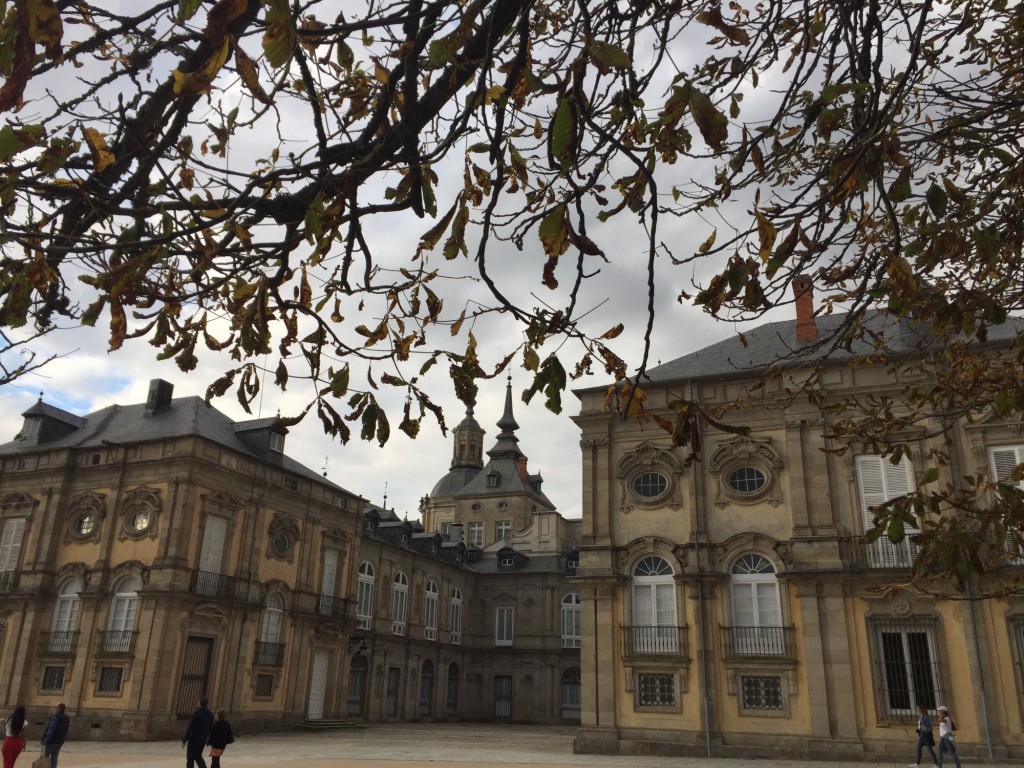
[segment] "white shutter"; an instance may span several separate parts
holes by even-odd
[[[205,572],[219,574],[222,566],[227,524],[227,519],[211,515],[207,517],[199,561],[199,570]]]
[[[778,585],[774,578],[771,583],[764,582],[755,584],[758,619],[758,627],[782,627],[781,612]]]
[[[873,516],[869,509],[911,492],[914,488],[911,464],[905,456],[901,458],[900,463],[895,465],[886,457],[874,456],[858,456],[856,462],[861,501],[865,523],[871,525]]]
[[[22,545],[25,527],[25,518],[8,519],[4,524],[2,534],[0,534],[0,572],[17,570],[20,558],[20,550]]]
[[[1006,446],[1008,447],[995,448],[991,450],[991,459],[994,478],[998,481],[1002,481],[1009,477],[1018,464],[1024,462],[1024,446]],[[1020,488],[1024,489],[1024,479],[1016,483]]]
[[[337,572],[338,564],[338,551],[335,549],[327,548],[324,553],[320,594],[326,597],[334,597],[336,589]]]
[[[648,584],[635,584],[633,591],[633,612],[634,624],[639,626],[654,625],[655,621],[653,602],[653,595],[654,585]]]

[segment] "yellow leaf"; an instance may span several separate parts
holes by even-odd
[[[266,93],[259,80],[257,68],[252,59],[242,50],[241,46],[237,46],[235,50],[235,65],[240,78],[253,97],[265,105],[270,105],[274,102]]]
[[[220,70],[226,62],[231,51],[231,38],[225,38],[222,44],[200,69],[191,73],[184,73],[176,69],[172,73],[174,80],[173,90],[176,95],[188,94],[193,95],[203,94],[208,92],[213,81]]]
[[[90,149],[95,167],[97,172],[102,172],[116,161],[114,154],[110,151],[103,134],[92,128],[82,127],[85,140]]]

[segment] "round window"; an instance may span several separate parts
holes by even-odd
[[[767,479],[764,473],[753,467],[739,467],[728,476],[727,482],[730,488],[738,493],[751,494],[761,490],[765,486]]]
[[[128,523],[130,529],[137,532],[145,531],[150,526],[152,519],[152,514],[150,510],[146,509],[141,509],[130,516]]]
[[[637,496],[648,499],[655,498],[665,493],[668,487],[668,479],[662,474],[658,472],[644,472],[634,477],[632,481],[632,490]]]
[[[272,542],[275,552],[279,555],[287,555],[291,549],[292,543],[289,537],[282,533],[276,533],[273,537]]]
[[[95,516],[91,513],[86,513],[77,518],[74,524],[74,532],[79,536],[89,536],[95,528],[96,520]]]

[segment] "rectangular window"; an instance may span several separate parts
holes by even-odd
[[[495,644],[498,646],[511,646],[513,642],[514,607],[498,607],[496,611],[496,636]]]
[[[580,608],[579,595],[571,594],[562,601],[561,623],[562,627],[561,646],[565,648],[580,648]]]
[[[453,599],[450,605],[449,623],[450,629],[450,642],[455,645],[461,644],[462,605],[461,599],[457,600]]]
[[[505,520],[495,522],[495,542],[503,539],[511,533],[511,521]]]
[[[874,513],[872,508],[916,490],[912,466],[905,454],[895,466],[888,457],[864,455],[856,457],[857,479],[865,532],[873,526]],[[906,535],[897,545],[884,535],[867,547],[868,566],[874,568],[910,568],[919,549]]]
[[[100,693],[121,693],[124,670],[122,667],[100,667],[99,672],[97,690]]]
[[[428,640],[436,640],[437,631],[438,598],[436,593],[427,593],[425,597],[424,606],[424,638]]]
[[[1024,477],[1016,480],[1016,469],[1018,465],[1024,463],[1024,444],[1015,446],[1003,446],[990,449],[990,461],[994,480],[1001,485],[1009,485],[1018,489],[1024,491]],[[1016,530],[1007,530],[1006,551],[1016,557],[1010,558],[1010,563],[1016,565],[1024,564],[1024,531]]]
[[[393,717],[398,715],[400,680],[401,669],[398,667],[389,667],[388,670],[386,692],[386,715]]]
[[[298,491],[298,482],[297,478],[287,475],[283,477],[283,486],[286,490],[293,491]]]
[[[347,508],[347,497],[343,494],[336,493],[333,498],[333,502],[335,507],[343,509]]]
[[[638,707],[676,707],[675,683],[674,674],[656,674],[642,673],[638,675],[637,702]]]
[[[0,574],[16,572],[19,566],[20,554],[25,528],[25,518],[12,518],[4,521],[0,537]]]
[[[369,576],[360,575],[357,580],[357,621],[359,629],[370,629],[372,625],[372,613],[373,593],[374,583]]]
[[[257,673],[254,679],[254,688],[253,692],[254,698],[271,698],[273,693],[274,675],[269,674]]]
[[[780,711],[784,709],[781,678],[772,676],[741,676],[741,705],[743,710],[770,711]]]
[[[321,576],[320,595],[318,601],[317,612],[323,616],[329,616],[335,613],[337,602],[335,598],[337,584],[339,560],[340,554],[338,550],[330,547],[324,549]]]
[[[45,666],[42,673],[41,688],[42,691],[56,692],[62,691],[64,687],[65,668],[62,664],[58,666]]]
[[[470,522],[468,525],[468,538],[467,542],[470,547],[483,547],[483,542],[484,524],[481,522]]]
[[[932,711],[940,702],[940,669],[936,653],[931,622],[905,622],[897,620],[881,620],[873,623],[875,681],[882,716],[913,716],[919,704]]]

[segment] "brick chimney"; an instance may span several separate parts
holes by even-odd
[[[801,342],[815,341],[818,337],[814,313],[813,288],[812,281],[808,275],[798,275],[793,278],[792,285],[795,299],[796,315],[796,341]]]
[[[520,478],[524,483],[528,482],[529,478],[527,468],[527,457],[523,456],[520,456],[518,464],[518,470]]]

